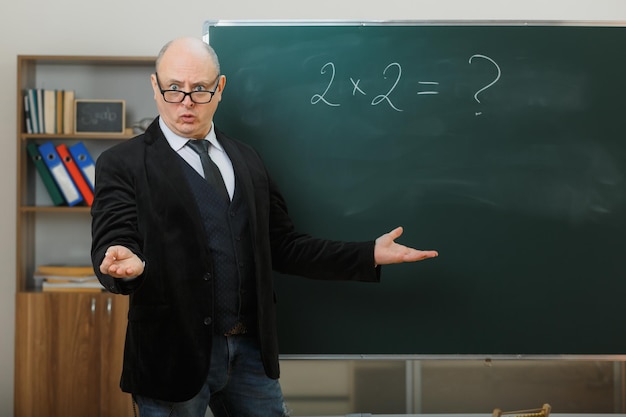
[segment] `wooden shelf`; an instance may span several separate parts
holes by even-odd
[[[87,415],[101,417],[129,417],[134,415],[130,396],[121,392],[119,385],[128,301],[126,297],[105,293],[60,293],[44,292],[36,288],[33,273],[38,265],[50,263],[82,264],[90,263],[90,207],[82,205],[70,207],[54,205],[27,151],[27,145],[51,141],[55,144],[83,142],[94,160],[106,149],[133,136],[130,126],[156,114],[149,76],[154,70],[155,57],[20,55],[17,64],[17,197],[16,288],[15,405],[16,417],[33,417],[48,414],[75,417]],[[117,99],[126,101],[126,134],[25,134],[23,98],[26,90],[31,88],[74,90],[77,99]],[[77,399],[77,389],[82,394]]]
[[[27,145],[31,143],[42,144],[46,142],[73,144],[80,141],[84,143],[94,160],[105,150],[116,143],[126,140],[134,136],[132,126],[147,118],[152,118],[157,114],[150,83],[150,76],[154,71],[155,57],[125,56],[113,56],[19,55],[17,62],[17,89],[16,93],[18,157],[17,164],[17,268],[16,287],[18,291],[26,291],[33,287],[32,274],[38,263],[84,263],[90,261],[89,249],[84,241],[86,234],[90,233],[89,225],[85,223],[85,215],[91,208],[84,206],[54,206],[27,152]],[[126,132],[122,134],[93,133],[67,134],[38,134],[26,133],[23,108],[24,93],[31,88],[74,90],[76,99],[117,99],[126,101]],[[64,255],[55,249],[54,256],[42,247],[40,242],[50,238],[41,235],[53,227],[58,218],[71,226],[62,232],[62,245],[66,246],[67,259],[62,259]],[[71,217],[75,215],[78,221],[75,225],[71,225]],[[73,243],[72,234],[81,237]]]
[[[26,213],[31,212],[39,212],[62,213],[89,213],[91,208],[87,206],[75,206],[71,207],[65,206],[22,206],[19,208],[20,212]]]
[[[137,134],[101,134],[103,133],[95,134],[53,134],[55,135],[47,134],[33,134],[23,133],[19,135],[22,141],[35,140],[101,140],[123,140],[130,139]]]

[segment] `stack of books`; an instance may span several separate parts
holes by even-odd
[[[98,280],[91,266],[50,265],[39,265],[34,273],[34,277],[36,288],[40,285],[43,291],[83,292],[102,292],[104,289]]]
[[[83,142],[78,142],[70,146],[62,143],[55,146],[51,141],[38,145],[30,141],[27,145],[27,151],[55,206],[67,205],[72,206],[83,204],[91,207],[94,197],[93,193],[95,182],[95,163]]]
[[[24,95],[24,116],[26,132],[30,134],[69,134],[74,133],[74,109],[75,93],[71,90],[56,90],[37,88],[27,89]]]

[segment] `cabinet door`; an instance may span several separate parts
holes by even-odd
[[[99,294],[80,293],[18,293],[16,301],[16,352],[15,413],[16,417],[58,416],[68,417],[99,416],[99,375],[100,351],[98,347],[100,339],[97,329],[98,316],[96,308]]]
[[[119,385],[123,359],[123,349],[127,324],[128,297],[106,293],[100,296],[98,309],[101,313],[101,369],[100,380],[101,392],[100,403],[101,417],[134,417],[132,400],[130,395],[122,392]]]

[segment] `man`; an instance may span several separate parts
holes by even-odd
[[[142,417],[173,416],[203,417],[209,405],[215,416],[286,416],[279,384],[279,363],[272,270],[314,278],[379,281],[380,265],[416,261],[436,256],[438,252],[414,250],[393,241],[403,233],[400,227],[372,242],[349,243],[317,239],[296,231],[280,194],[255,150],[224,135],[213,124],[213,116],[225,90],[226,78],[221,75],[217,56],[207,44],[196,38],[180,38],[169,43],[160,51],[151,80],[159,115],[144,134],[105,151],[97,161],[95,199],[92,209],[92,260],[102,284],[111,292],[131,295],[121,388],[133,394]],[[194,146],[209,141],[209,155],[219,168],[216,174],[205,151]]]

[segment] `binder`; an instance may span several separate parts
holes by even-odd
[[[81,142],[77,142],[76,144],[69,146],[69,150],[76,164],[81,171],[84,178],[91,189],[93,191],[95,187],[95,163],[84,144]]]
[[[39,151],[42,157],[66,201],[69,206],[73,206],[83,201],[83,199],[59,155],[56,150],[54,145],[50,142],[47,142],[39,146]]]
[[[74,184],[78,189],[83,198],[83,200],[87,205],[91,206],[94,198],[93,192],[83,177],[81,172],[70,153],[66,144],[59,144],[56,148],[57,152],[74,183]]]
[[[36,144],[31,142],[27,146],[27,151],[37,170],[52,200],[53,204],[57,206],[65,204],[65,200],[60,190],[53,178],[47,166],[43,160]]]

